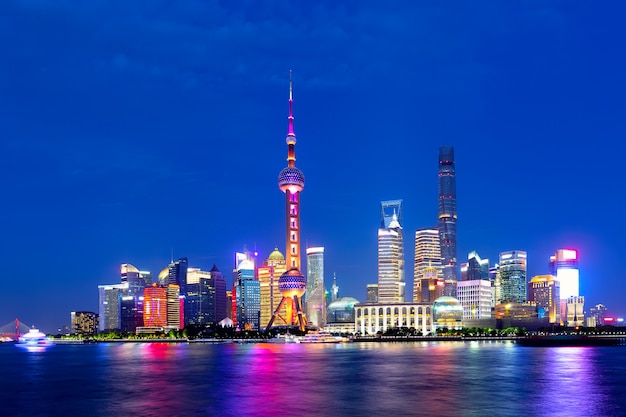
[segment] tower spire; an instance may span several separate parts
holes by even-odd
[[[295,135],[293,123],[294,122],[293,111],[293,91],[292,74],[292,70],[290,70],[289,91],[289,114],[288,119],[289,123],[288,130],[288,136],[293,136],[295,141]]]

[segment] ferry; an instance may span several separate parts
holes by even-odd
[[[347,338],[340,336],[336,336],[331,334],[327,332],[319,331],[310,331],[301,339],[300,343],[337,343],[348,342]]]
[[[53,341],[49,339],[46,335],[35,328],[29,329],[29,332],[20,336],[17,343],[17,346],[22,347],[38,347],[43,348],[48,347],[54,345]]]
[[[285,334],[279,334],[276,336],[268,340],[269,343],[275,343],[279,344],[290,343],[301,343],[301,337],[287,333]]]

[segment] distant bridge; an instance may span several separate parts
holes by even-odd
[[[14,341],[18,339],[20,335],[26,333],[30,330],[29,326],[23,323],[16,318],[15,321],[12,321],[0,327],[0,338],[4,339],[8,338]]]

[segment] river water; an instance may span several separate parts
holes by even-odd
[[[40,352],[31,352],[10,344],[0,344],[0,416],[386,416],[626,416],[626,347],[571,347],[549,348],[523,347],[510,342],[484,342],[439,342],[312,344],[183,344],[131,343],[76,345],[57,345]]]

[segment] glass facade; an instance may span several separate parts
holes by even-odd
[[[453,147],[440,147],[439,152],[438,191],[439,196],[438,205],[438,228],[440,240],[442,264],[445,287],[444,291],[446,295],[454,296],[457,279],[457,230],[456,189],[454,151]]]
[[[438,230],[435,228],[418,229],[415,234],[414,280],[413,295],[413,300],[417,302],[434,301],[434,299],[424,299],[422,293],[424,289],[423,281],[426,277],[427,272],[431,268],[435,268],[435,277],[443,278],[441,267],[441,249]],[[430,273],[428,279],[433,278]]]
[[[314,247],[306,249],[307,261],[307,273],[306,310],[307,321],[314,326],[319,327],[323,327],[326,322],[326,310],[324,280],[324,247]]]
[[[520,303],[525,303],[527,300],[527,254],[525,251],[515,250],[500,253],[499,264],[500,286],[500,291],[501,303],[511,302]]]

